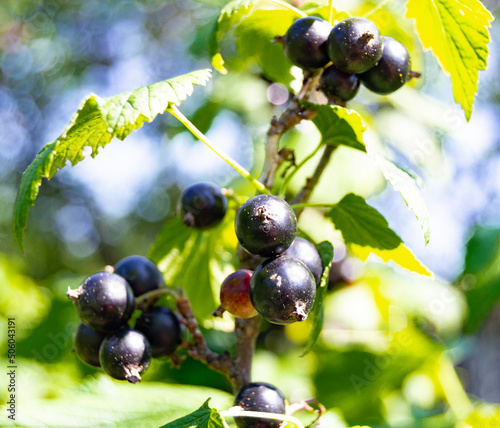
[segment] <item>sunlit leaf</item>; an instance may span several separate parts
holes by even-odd
[[[165,282],[169,287],[182,287],[190,300],[195,314],[201,319],[209,317],[219,304],[220,285],[226,276],[235,270],[235,257],[237,242],[234,230],[234,215],[229,210],[222,223],[216,227],[207,231],[201,231],[186,227],[179,218],[172,220],[166,224],[153,244],[148,254],[149,258],[158,265],[164,276]]]
[[[363,198],[357,195],[351,193],[347,195],[331,209],[328,215],[334,224],[336,229],[341,232],[345,242],[348,244],[356,244],[361,246],[384,250],[389,250],[397,248],[402,242],[401,238],[390,228],[386,219],[375,209],[367,204]]]
[[[486,69],[490,37],[487,29],[494,18],[479,0],[409,0],[407,7],[407,17],[415,19],[417,32],[424,47],[432,52],[437,59],[441,67],[451,78],[455,101],[460,103],[465,112],[467,120],[471,118],[474,97],[477,92],[478,78],[478,71]]]
[[[479,328],[497,304],[500,298],[500,230],[496,229],[478,228],[468,243],[465,264],[464,274],[460,282],[465,287],[465,294],[469,309],[468,317],[465,328],[466,332],[472,332]]]
[[[208,399],[200,408],[190,414],[162,426],[161,428],[224,428],[225,426],[222,417],[216,409],[210,408]]]
[[[103,374],[98,381],[93,379],[71,389],[59,391],[59,396],[46,399],[32,399],[23,402],[22,409],[16,416],[16,426],[31,427],[38,427],[75,426],[75,422],[80,427],[96,427],[105,426],[136,427],[140,426],[157,427],[183,416],[194,410],[198,403],[206,401],[208,397],[212,397],[212,401],[218,408],[229,408],[232,404],[233,398],[230,394],[211,388],[182,385],[163,384],[150,382],[134,385],[113,381]],[[2,413],[6,414],[4,406],[0,406]],[[212,425],[216,428],[223,425]]]
[[[279,43],[272,42],[276,36],[285,34],[289,27],[297,17],[296,14],[288,10],[257,10],[250,15],[239,24],[235,31],[237,51],[239,55],[236,60],[241,63],[241,67],[249,67],[253,63],[257,64],[266,78],[274,82],[278,82],[286,85],[290,83],[293,78],[290,72],[291,64],[285,56],[283,46]]]
[[[335,228],[341,232],[344,240],[349,247],[352,253],[363,260],[367,259],[370,254],[374,253],[386,262],[391,260],[406,269],[425,275],[433,275],[402,242],[401,238],[390,228],[386,219],[375,209],[367,204],[362,197],[352,194],[348,194],[337,204],[331,210],[328,215],[334,224]]]
[[[276,0],[235,0],[224,7],[219,15],[213,30],[210,46],[210,52],[213,67],[222,73],[227,73],[225,66],[248,69],[251,64],[256,64],[261,68],[264,75],[271,80],[287,84],[293,79],[290,73],[291,64],[284,55],[283,46],[272,41],[278,35],[283,35],[295,19],[305,15],[303,12],[284,1]],[[238,54],[225,58],[220,45],[223,38],[230,35],[234,38],[234,43],[229,44],[237,47]]]
[[[354,244],[349,244],[348,247],[351,253],[364,261],[368,258],[370,254],[374,254],[385,262],[391,261],[404,268],[412,272],[432,277],[433,275],[432,271],[423,264],[413,253],[410,249],[401,242],[395,249],[385,249],[373,248],[369,246],[362,246]]]
[[[414,213],[424,233],[425,244],[428,244],[430,237],[430,223],[426,205],[420,189],[414,176],[379,154],[367,148],[369,156],[379,165],[384,176],[389,182],[395,190],[401,194],[407,205]]]
[[[322,136],[322,141],[326,144],[335,146],[344,145],[362,151],[366,151],[365,145],[363,141],[363,132],[366,130],[361,117],[356,111],[333,105],[320,105],[307,102],[302,102],[305,107],[316,112],[316,116],[313,119],[313,123],[315,124]]]
[[[498,404],[486,403],[481,403],[475,407],[471,414],[466,418],[460,426],[464,428],[472,428],[479,427],[490,428],[496,427],[500,425],[500,407]]]
[[[193,93],[193,85],[205,85],[211,74],[210,70],[200,70],[194,72],[112,97],[103,99],[93,94],[86,99],[61,136],[55,141],[44,146],[24,173],[21,182],[19,193],[15,204],[14,221],[14,236],[19,249],[24,250],[24,230],[27,226],[29,207],[34,205],[43,178],[50,179],[62,168],[68,164],[75,165],[84,159],[83,150],[87,147],[91,148],[91,156],[95,157],[98,153],[99,148],[105,146],[115,137],[122,140],[134,130],[140,128],[144,123],[153,121],[155,117],[174,105],[178,105]]]
[[[333,261],[334,253],[334,248],[332,244],[326,240],[317,245],[317,248],[322,260],[323,271],[319,286],[316,291],[316,295],[313,309],[309,317],[313,323],[313,327],[308,342],[304,351],[301,356],[304,356],[310,352],[316,343],[323,328],[325,303],[326,293],[327,293],[330,269]]]

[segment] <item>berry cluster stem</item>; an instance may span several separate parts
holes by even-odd
[[[233,390],[235,394],[245,385],[250,382],[252,360],[255,348],[256,339],[259,332],[259,318],[255,317],[247,319],[235,318],[236,352],[234,358],[227,352],[218,354],[210,350],[194,316],[190,302],[186,297],[180,296],[177,299],[177,307],[181,316],[181,321],[188,329],[192,337],[193,342],[185,342],[181,345],[187,350],[189,355],[193,358],[203,362],[213,369],[225,375],[231,383]]]
[[[233,365],[233,371],[231,379],[235,392],[237,392],[245,385],[251,382],[251,371],[253,355],[255,350],[256,340],[259,333],[259,317],[258,316],[247,319],[236,318],[235,322],[236,348],[236,352]]]
[[[182,297],[177,297],[177,307],[182,317],[181,321],[187,328],[192,336],[193,342],[185,342],[181,345],[187,349],[189,355],[193,358],[203,362],[213,369],[231,378],[233,364],[230,354],[226,352],[222,354],[218,354],[210,350],[202,333],[200,330],[192,309],[189,299]]]
[[[313,176],[308,178],[305,185],[301,190],[291,204],[300,204],[307,203],[311,196],[313,191],[330,160],[333,153],[336,150],[337,146],[327,145],[319,162],[314,172]],[[296,214],[297,218],[302,214],[303,208],[296,209]]]
[[[270,189],[273,185],[276,172],[284,160],[279,153],[279,143],[282,136],[289,130],[305,119],[309,120],[314,117],[315,112],[306,109],[301,103],[302,100],[308,100],[312,90],[316,87],[319,76],[307,73],[305,77],[302,89],[293,99],[287,109],[282,114],[279,119],[275,115],[272,120],[266,138],[266,154],[264,170],[262,174],[262,181],[265,186]]]

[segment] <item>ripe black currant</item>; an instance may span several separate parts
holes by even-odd
[[[227,205],[227,200],[218,187],[209,183],[199,183],[190,186],[183,191],[180,197],[180,211],[184,224],[189,227],[193,227],[199,229],[204,229],[213,227],[220,223],[226,213]]]
[[[123,380],[127,380],[132,383],[138,383],[141,379],[141,373],[145,372],[150,363],[152,354],[151,347],[145,335],[139,331],[127,328],[119,331],[105,338],[101,345],[99,353],[99,360],[102,367],[107,374],[116,379]]]
[[[374,92],[381,94],[388,94],[393,92],[400,88],[407,82],[410,72],[410,56],[406,47],[396,40],[391,37],[383,36],[383,46],[382,55],[377,64],[371,69],[360,75],[361,82],[369,89]]]
[[[167,356],[173,354],[178,346],[181,342],[181,326],[178,318],[169,308],[160,306],[149,308],[143,312],[136,322],[135,328],[144,334],[150,343],[153,357]]]
[[[297,222],[296,217],[293,211],[286,201],[275,196],[269,195],[260,195],[250,199],[241,206],[236,214],[235,225],[235,229],[237,237],[242,247],[253,254],[268,257],[280,254],[286,250],[292,243],[297,233]]]
[[[322,260],[314,244],[303,238],[297,237],[292,244],[283,254],[283,255],[297,259],[304,263],[313,275],[317,284],[319,285],[323,270]]]
[[[150,291],[157,289],[163,285],[163,278],[161,273],[155,264],[146,258],[141,256],[129,256],[117,263],[114,267],[114,273],[124,278],[129,284],[131,286],[135,296],[138,296]]]
[[[358,75],[354,74],[346,73],[337,69],[336,67],[332,65],[324,70],[320,80],[320,87],[324,94],[331,100],[337,99],[344,102],[350,100],[355,97],[359,89],[360,83]]]
[[[226,277],[221,286],[220,295],[221,304],[223,308],[234,316],[240,318],[250,318],[256,316],[257,314],[251,302],[249,292],[250,280],[253,273],[251,270],[242,269],[235,272]]]
[[[135,301],[133,292],[130,286],[125,279],[120,276],[113,273],[104,272],[100,272],[85,279],[83,283],[75,290],[68,290],[67,296],[75,301],[77,312],[82,322],[88,327],[99,332],[112,332],[126,323],[130,317],[135,307]]]
[[[250,283],[250,295],[253,306],[260,315],[269,322],[277,324],[287,324],[299,321],[304,321],[313,307],[316,291],[316,285],[314,277],[304,263],[297,259],[286,256],[279,256],[265,261],[255,270]]]
[[[285,399],[281,391],[272,385],[261,382],[254,382],[243,386],[235,398],[234,405],[242,408],[246,411],[254,411],[281,414],[285,414],[286,410]],[[239,428],[278,428],[282,425],[282,421],[263,418],[241,417],[234,417],[236,424]]]
[[[315,69],[323,67],[330,61],[328,55],[328,40],[332,27],[328,22],[320,18],[314,17],[304,17],[296,20],[288,30],[284,38],[284,51],[287,58],[295,65],[303,69]]]
[[[97,332],[86,326],[82,323],[79,323],[75,332],[74,339],[74,349],[81,360],[90,365],[100,367],[99,356],[99,349],[102,342],[105,338],[107,334],[103,333]]]
[[[362,18],[355,17],[342,20],[334,26],[330,34],[328,44],[328,50],[329,56],[335,66],[340,70],[349,73],[359,74],[364,72],[373,67],[380,58],[382,52],[383,40],[376,26],[370,21]]]

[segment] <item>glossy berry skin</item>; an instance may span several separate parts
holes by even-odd
[[[99,349],[102,342],[105,338],[107,334],[97,332],[86,326],[82,323],[79,323],[75,332],[74,339],[74,349],[79,358],[86,363],[93,366],[100,367],[99,356]]]
[[[253,272],[250,270],[243,269],[235,272],[226,277],[221,286],[220,295],[221,304],[223,308],[234,316],[240,318],[250,318],[256,316],[257,314],[251,302],[249,292],[250,282]]]
[[[169,308],[160,306],[150,308],[142,313],[136,322],[135,329],[143,333],[150,343],[153,357],[167,356],[173,354],[178,346],[181,342],[181,326],[178,318]]]
[[[383,39],[383,45],[382,56],[376,65],[371,69],[360,75],[361,82],[369,89],[374,92],[381,94],[388,94],[393,92],[402,87],[408,80],[410,69],[410,56],[408,51],[405,46],[393,38],[384,36]]]
[[[260,315],[269,322],[277,324],[288,324],[306,319],[313,306],[316,292],[316,285],[314,277],[304,263],[297,259],[286,256],[279,256],[264,261],[255,271],[250,282],[250,295],[253,306]]]
[[[292,244],[283,254],[283,255],[297,259],[304,263],[310,271],[314,277],[316,284],[319,285],[323,270],[322,260],[314,244],[303,238],[297,237]]]
[[[284,48],[285,56],[295,65],[303,69],[315,69],[323,67],[330,61],[328,55],[328,40],[332,27],[328,22],[320,18],[314,17],[303,17],[295,21],[288,30],[285,36],[285,43]]]
[[[355,97],[359,89],[360,81],[358,75],[354,74],[346,73],[337,69],[333,65],[325,69],[320,79],[320,87],[323,92],[329,99],[338,100],[345,102],[350,100]]]
[[[227,207],[227,199],[222,193],[219,187],[209,183],[199,183],[190,186],[183,191],[180,197],[180,211],[184,224],[189,227],[193,227],[199,229],[205,229],[213,227],[220,223],[224,217]]]
[[[295,214],[287,202],[282,199],[272,195],[259,195],[250,199],[241,206],[236,214],[235,225],[235,229],[237,237],[242,247],[252,254],[268,257],[274,256],[283,253],[292,243],[295,238],[297,231],[297,222]]]
[[[150,363],[152,354],[150,345],[144,334],[136,330],[126,328],[119,331],[109,336],[102,342],[99,353],[99,358],[101,366],[108,375],[116,379],[123,380],[127,380],[132,383],[138,383],[141,379],[141,373],[145,372]]]
[[[359,74],[367,71],[375,65],[380,58],[382,53],[383,40],[376,26],[370,21],[362,18],[354,17],[342,20],[338,24],[334,26],[330,34],[328,44],[328,51],[330,59],[338,69],[347,73],[355,74]]]
[[[120,276],[113,273],[104,272],[100,272],[85,279],[78,289],[74,290],[68,290],[67,295],[75,301],[76,309],[81,321],[88,327],[99,332],[110,333],[126,324],[134,309],[135,305],[135,300],[133,292],[130,286],[125,279]]]
[[[114,273],[124,278],[129,284],[131,286],[135,296],[139,296],[147,292],[157,289],[163,285],[163,278],[161,273],[155,264],[146,258],[141,256],[129,256],[117,263],[114,267]]]
[[[234,406],[238,406],[242,408],[246,411],[253,411],[282,414],[285,414],[286,410],[285,399],[282,393],[275,386],[261,382],[254,382],[246,385],[240,390],[235,399]],[[234,417],[236,424],[239,428],[278,428],[282,425],[283,421],[262,418],[240,417]]]

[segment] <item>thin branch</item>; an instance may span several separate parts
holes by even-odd
[[[366,13],[361,17],[366,18],[369,16],[370,16],[375,13],[379,10],[383,8],[393,1],[394,0],[385,0],[380,3],[375,7]]]
[[[331,157],[337,146],[327,145],[312,177],[308,178],[305,185],[293,201],[292,204],[302,204],[308,202],[321,176],[329,162]],[[302,214],[303,208],[298,208],[296,211],[297,218]]]
[[[279,196],[283,197],[289,184],[293,178],[302,167],[311,159],[316,155],[321,148],[322,148],[323,144],[324,143],[320,142],[313,152],[312,152],[303,159],[286,178],[283,183],[280,191]]]
[[[269,0],[270,3],[273,3],[281,6],[294,12],[301,17],[306,17],[307,15],[306,13],[288,3],[280,0]]]
[[[135,298],[136,308],[141,308],[145,306],[149,306],[161,297],[165,295],[170,295],[176,298],[180,297],[179,296],[179,292],[173,289],[165,288],[158,288],[160,289],[153,290],[145,293]]]
[[[181,321],[187,328],[192,336],[193,342],[184,342],[182,346],[187,349],[189,355],[194,358],[203,362],[213,369],[225,375],[230,379],[232,372],[232,360],[230,354],[226,352],[222,354],[218,354],[210,350],[200,329],[193,313],[191,305],[188,299],[184,297],[179,297],[177,300],[177,307],[181,315]]]
[[[305,400],[300,402],[294,403],[288,406],[287,407],[286,412],[289,416],[298,411],[303,410],[316,413],[317,415],[316,419],[309,424],[306,428],[314,426],[326,411],[325,407],[315,398],[311,398],[313,399]],[[317,409],[315,409],[310,405],[312,404],[316,405]]]
[[[306,72],[303,85],[300,92],[292,100],[288,107],[278,119],[275,115],[271,121],[266,140],[266,159],[263,173],[261,177],[262,181],[267,188],[272,188],[276,172],[283,161],[279,154],[279,143],[282,135],[305,119],[309,120],[313,118],[316,113],[308,110],[301,104],[301,100],[307,100],[317,85],[319,77],[319,73],[312,75],[308,72]]]
[[[229,156],[216,147],[211,140],[206,137],[202,132],[197,129],[195,125],[190,122],[180,111],[176,106],[171,107],[173,108],[166,110],[176,118],[197,138],[213,151],[241,175],[254,185],[261,193],[269,193],[265,185],[250,174],[251,173]]]
[[[285,421],[294,424],[298,428],[305,428],[301,421],[296,418],[292,416],[288,415],[266,412],[247,411],[240,407],[233,407],[228,410],[220,412],[221,417],[242,417],[255,418],[277,420]]]
[[[256,340],[259,333],[259,317],[257,316],[247,319],[235,318],[236,352],[234,358],[231,376],[231,380],[236,393],[245,385],[251,381],[251,371],[253,355],[255,350]]]

